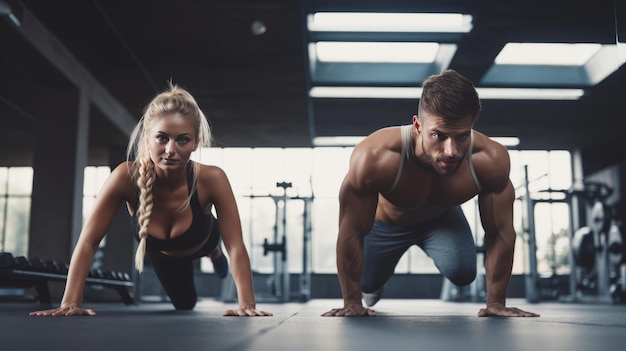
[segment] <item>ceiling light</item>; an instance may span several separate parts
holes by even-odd
[[[400,87],[322,87],[318,86],[310,89],[309,96],[315,98],[380,98],[413,99],[417,99],[421,96],[422,88]]]
[[[453,13],[378,13],[348,12],[319,12],[312,14],[308,14],[307,23],[309,31],[354,32],[445,32],[466,33],[472,30],[472,16],[468,15]]]
[[[626,60],[626,56],[620,59],[618,46],[614,44],[591,44],[587,43],[573,44],[519,43],[508,43],[503,49],[480,81],[480,85],[493,86],[523,86],[546,87],[556,86],[563,87],[591,87],[602,81],[618,69]]]
[[[489,138],[497,142],[506,147],[513,147],[519,145],[520,141],[521,140],[517,137],[491,137]]]
[[[526,65],[550,65],[573,66],[582,66],[594,55],[602,48],[602,44],[584,43],[507,43],[495,59],[495,64]]]
[[[347,147],[350,146],[354,146],[360,142],[366,137],[362,136],[329,136],[327,137],[314,137],[312,142],[314,146],[343,146]]]
[[[422,87],[323,87],[319,86],[310,88],[309,96],[313,98],[355,98],[398,99],[420,99],[422,90]],[[481,99],[533,100],[578,100],[584,93],[584,89],[543,89],[521,88],[476,88]]]
[[[264,34],[267,30],[267,28],[263,21],[257,20],[256,20],[252,22],[251,27],[251,32],[255,35],[260,35]]]
[[[21,22],[19,18],[16,16],[11,7],[6,1],[2,0],[0,0],[0,16],[4,16],[6,15],[9,19],[16,26],[21,26]]]
[[[365,136],[328,136],[324,137],[313,137],[313,145],[318,147],[327,146],[325,147],[332,146],[336,147],[341,146],[347,147],[356,145],[364,139],[365,139]],[[513,147],[519,145],[520,141],[519,137],[491,137],[489,138],[501,144],[506,147]]]
[[[576,100],[585,94],[583,89],[563,89],[537,88],[476,88],[477,91],[481,99],[497,99],[520,100]]]
[[[439,43],[391,42],[317,42],[315,45],[315,51],[317,59],[322,62],[373,62],[400,63],[404,62],[411,63],[430,63],[435,61],[439,47]]]

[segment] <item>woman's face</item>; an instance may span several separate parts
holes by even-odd
[[[197,148],[197,132],[188,119],[177,113],[161,115],[157,121],[148,132],[148,143],[150,150],[150,156],[156,167],[168,171],[185,167],[190,158],[191,153]]]

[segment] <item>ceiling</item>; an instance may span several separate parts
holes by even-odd
[[[438,38],[443,42],[458,45],[448,66],[471,79],[477,87],[502,86],[482,83],[495,57],[506,42],[579,42],[615,44],[618,37],[624,43],[625,10],[615,1],[599,1],[590,6],[587,2],[561,0],[547,1],[385,0],[318,0],[314,1],[280,0],[105,0],[1,0],[21,23],[18,27],[7,14],[0,15],[0,146],[14,158],[27,158],[38,139],[49,137],[40,125],[52,118],[64,127],[76,124],[75,110],[80,92],[89,92],[89,144],[94,150],[125,146],[130,127],[138,118],[147,102],[171,81],[187,89],[195,96],[210,122],[217,146],[282,147],[311,146],[312,136],[365,135],[384,126],[408,123],[417,106],[417,99],[313,99],[308,97],[311,81],[308,43],[317,39],[306,30],[305,15],[319,11],[450,12],[473,15],[473,29],[467,34]],[[623,100],[626,95],[626,72],[623,66],[594,86],[582,86],[586,95],[574,101],[520,100],[483,100],[483,110],[475,128],[491,136],[519,136],[522,149],[576,149],[593,150],[606,155],[607,151],[626,144],[621,127],[625,112]],[[250,29],[254,21],[263,21],[267,30],[257,35]],[[419,87],[422,81],[416,81],[409,86]],[[416,36],[413,40],[427,40]]]

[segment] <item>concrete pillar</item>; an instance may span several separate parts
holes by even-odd
[[[82,204],[84,169],[87,160],[89,120],[89,99],[87,91],[68,90],[50,90],[42,93],[40,111],[41,121],[36,131],[37,139],[33,157],[33,179],[28,256],[56,260],[60,262],[69,262],[73,248],[79,235],[82,222]],[[64,284],[50,284],[52,302],[60,301]]]

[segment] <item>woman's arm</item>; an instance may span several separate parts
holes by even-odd
[[[82,230],[78,241],[72,255],[64,293],[60,308],[33,312],[29,315],[43,316],[90,315],[96,314],[91,310],[79,307],[82,300],[85,281],[90,269],[96,251],[113,219],[123,202],[131,199],[127,196],[134,191],[127,167],[127,163],[123,163],[113,171],[99,192],[90,216],[87,220]]]
[[[231,262],[231,272],[236,286],[239,303],[239,309],[226,311],[225,315],[236,316],[268,316],[272,313],[256,310],[256,303],[249,257],[243,240],[242,229],[237,204],[229,181],[223,170],[217,167],[209,166],[203,166],[199,181],[204,183],[202,187],[208,189],[210,202],[214,204],[217,216],[217,221],[223,242]]]

